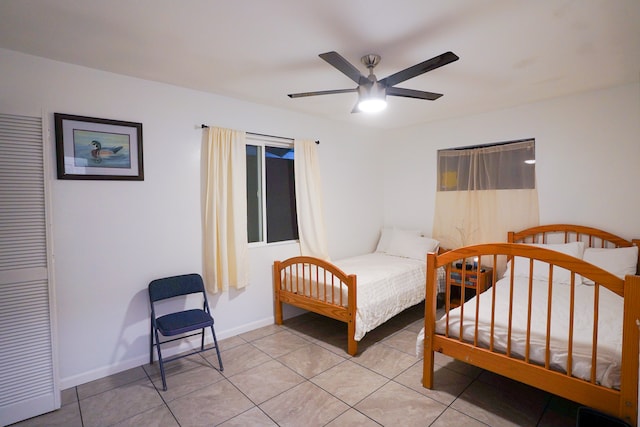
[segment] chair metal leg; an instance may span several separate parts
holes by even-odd
[[[221,356],[218,345],[214,329],[212,324],[211,328],[213,339],[217,356],[219,363],[220,370],[221,372],[224,370],[223,365],[221,358]]]
[[[154,332],[153,323],[151,323],[150,338],[150,365],[154,364],[153,363],[153,348],[154,344],[153,342]]]
[[[156,347],[157,349],[159,366],[160,368],[163,386],[163,391],[167,390],[166,380],[165,376],[164,365],[161,353],[159,337],[156,329],[155,331]]]

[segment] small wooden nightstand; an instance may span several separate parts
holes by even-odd
[[[493,269],[490,267],[482,267],[478,275],[477,269],[471,269],[464,271],[465,285],[465,301],[476,295],[476,293],[482,293],[492,285],[493,275]],[[461,268],[452,267],[450,271],[451,301],[451,308],[459,306],[461,297],[461,284],[463,272]]]

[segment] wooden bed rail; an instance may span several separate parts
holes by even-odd
[[[640,276],[629,275],[623,280],[599,268],[574,257],[540,247],[510,243],[497,243],[464,247],[438,255],[432,253],[427,255],[427,282],[425,312],[423,385],[433,389],[434,351],[438,351],[468,363],[619,417],[632,425],[637,423],[639,349],[640,293]],[[533,277],[535,261],[548,263],[548,278],[541,282],[527,278],[529,303],[533,300],[534,286],[546,286],[538,288],[538,295],[546,295],[546,318],[532,318],[531,307],[527,313],[520,313],[520,321],[525,315],[524,345],[515,351],[511,346],[513,336],[514,282],[514,264],[510,270],[510,283],[503,281],[499,286],[509,286],[510,300],[506,314],[506,345],[497,345],[493,338],[498,327],[496,319],[496,269],[493,270],[493,286],[486,291],[482,303],[490,306],[490,321],[480,327],[478,319],[487,315],[480,312],[480,298],[458,307],[454,323],[450,327],[450,273],[452,269],[477,257],[480,261],[469,270],[462,268],[461,282],[465,284],[465,274],[479,274],[482,264],[497,265],[498,257],[523,260],[529,264],[529,277]],[[621,381],[619,390],[601,385],[598,381],[597,360],[600,349],[598,345],[599,310],[607,289],[623,298],[621,369]],[[569,295],[568,326],[566,333],[567,360],[563,370],[551,362],[551,347],[558,347],[557,339],[552,343],[551,333],[553,288],[559,286]],[[591,364],[588,379],[577,378],[573,373],[574,341],[574,315],[577,310],[593,310],[591,332],[591,356],[579,356]],[[535,228],[544,236],[547,231],[576,232],[566,242],[580,240],[583,234],[593,236],[613,243],[614,247],[629,246],[629,242],[588,227],[560,225]],[[436,333],[437,270],[440,266],[446,268],[447,288],[445,299],[445,314],[439,324],[445,323],[445,332]],[[574,301],[577,286],[581,286],[582,276],[594,281],[591,307],[577,306]],[[542,359],[533,360],[531,343],[534,324],[546,331],[543,348]],[[558,283],[553,280],[554,266],[570,271],[570,283]],[[509,239],[520,240],[531,233],[510,233]],[[480,329],[488,338],[488,342],[480,340]],[[523,282],[519,282],[520,292],[525,292]],[[465,301],[463,285],[461,303]],[[595,242],[589,239],[589,246]]]
[[[286,303],[347,323],[348,329],[348,337],[347,352],[352,356],[357,353],[357,342],[354,338],[356,317],[356,298],[357,280],[355,275],[348,275],[334,265],[318,258],[300,256],[281,261],[275,261],[273,267],[273,273],[275,313],[275,324],[283,324],[282,304]]]
[[[626,240],[619,236],[596,228],[570,224],[552,224],[548,225],[541,225],[516,232],[510,231],[508,234],[508,243],[546,243],[555,237],[556,239],[560,238],[560,243],[579,242],[584,242],[588,248],[619,248],[632,246],[636,246],[640,247],[640,239]],[[640,251],[638,251],[638,261],[636,275],[640,274]]]
[[[564,224],[553,224],[533,227],[517,232],[508,232],[508,242],[513,243],[548,243],[550,239],[560,239],[559,243],[567,243],[575,241],[584,241],[587,247],[591,247],[610,248],[636,246],[640,247],[640,239],[625,240],[621,237],[605,231],[596,228],[578,225]],[[640,274],[640,252],[639,250],[636,274]]]
[[[575,241],[584,241],[588,247],[613,247],[630,246],[629,241],[611,233],[591,227],[567,224],[553,224],[533,227],[517,232],[508,232],[508,241],[512,243],[548,243],[550,236],[556,235],[565,238],[561,241],[555,243],[567,243]]]

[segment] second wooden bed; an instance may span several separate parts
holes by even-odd
[[[390,255],[382,253],[371,253],[330,263],[319,258],[300,256],[274,262],[273,269],[275,309],[275,324],[282,324],[284,303],[347,323],[347,353],[353,356],[357,354],[358,342],[367,333],[402,311],[423,301],[424,295],[426,267],[424,261],[424,254],[418,259]]]
[[[460,248],[440,255],[432,254],[427,255],[427,285],[425,309],[425,326],[418,344],[424,354],[423,387],[434,388],[434,351],[527,384],[620,418],[634,426],[637,422],[638,390],[640,295],[640,276],[628,273],[623,278],[585,261],[587,251],[578,255],[565,248],[598,248],[587,253],[610,259],[621,251],[602,252],[611,248],[630,248],[637,269],[638,259],[637,249],[629,247],[638,244],[639,240],[629,241],[595,228],[561,224],[537,227],[508,235],[511,243],[484,244]],[[449,283],[445,295],[445,314],[439,320],[436,316],[436,271],[443,267],[448,273],[457,265],[476,259],[480,260],[476,272],[485,264],[499,265],[501,256],[509,260],[508,270],[501,280],[495,268],[492,287],[454,310],[451,305]],[[554,246],[548,245],[554,236],[559,238]],[[616,259],[611,265],[620,265]]]

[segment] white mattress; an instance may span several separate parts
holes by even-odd
[[[419,303],[425,299],[426,262],[413,259],[394,256],[381,253],[372,253],[337,261],[333,263],[348,274],[357,274],[357,304],[355,341],[361,340],[365,334],[407,308]]]
[[[620,366],[622,343],[622,324],[623,302],[621,297],[600,286],[600,298],[598,344],[598,359],[596,372],[597,382],[605,387],[620,388]],[[572,372],[574,377],[590,380],[591,361],[594,286],[580,284],[575,287],[574,335]],[[567,343],[568,338],[570,285],[554,283],[553,290],[551,316],[552,320],[550,350],[550,360],[553,368],[565,372],[568,354]],[[532,319],[542,319],[532,321],[530,345],[530,360],[544,364],[548,286],[546,281],[534,281],[534,289],[532,309]],[[523,356],[526,343],[525,333],[527,324],[528,278],[514,278],[514,294],[513,325],[511,347],[512,354]],[[506,350],[507,336],[509,288],[509,278],[504,278],[496,283],[496,298],[494,348],[501,351]],[[480,295],[480,325],[478,333],[481,346],[488,347],[490,333],[491,289]],[[465,303],[463,335],[465,340],[473,340],[476,297]],[[460,329],[460,307],[450,311],[449,320],[449,336],[458,337]],[[436,333],[445,334],[446,316],[442,316],[436,323]],[[416,349],[418,356],[422,357],[424,342],[424,328],[418,338]]]

